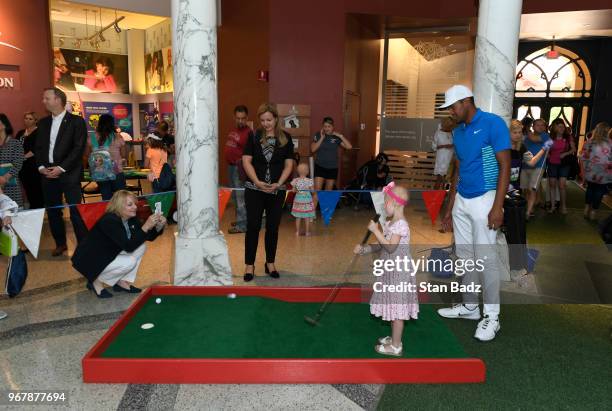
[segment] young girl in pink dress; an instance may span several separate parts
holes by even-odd
[[[403,265],[386,271],[375,281],[381,283],[375,287],[370,302],[370,313],[391,323],[391,336],[379,338],[375,350],[379,353],[385,355],[399,356],[403,355],[402,337],[405,320],[417,319],[419,310],[415,273],[409,262],[407,271],[403,270]],[[370,221],[368,228],[376,237],[379,244],[375,244],[363,246],[359,245],[355,247],[354,252],[361,255],[381,250],[379,259],[396,261],[397,256],[403,261],[406,256],[411,261],[409,245],[410,239],[410,229],[404,215],[404,208],[408,202],[408,191],[392,182],[382,189],[385,194],[385,211],[389,217],[387,221],[382,224],[382,232],[376,222]],[[384,286],[399,286],[404,285],[403,291],[390,291]]]

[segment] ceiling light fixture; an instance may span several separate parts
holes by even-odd
[[[547,59],[555,59],[559,58],[559,52],[555,50],[555,36],[553,35],[552,43],[551,46],[551,50],[547,52],[545,56],[546,56]]]
[[[115,20],[113,26],[116,33],[120,33],[122,31],[118,24],[117,14],[117,10],[115,8]]]

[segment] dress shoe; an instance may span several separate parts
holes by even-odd
[[[140,293],[142,290],[139,288],[135,287],[132,285],[131,284],[129,289],[124,288],[117,284],[116,283],[113,287],[113,290],[116,292],[124,292],[136,294],[136,293]]]
[[[105,289],[102,289],[100,293],[98,294],[95,289],[95,288],[91,282],[88,282],[87,285],[87,289],[88,289],[94,292],[95,295],[99,298],[104,299],[108,298],[112,298],[113,296],[110,292]]]
[[[267,263],[265,263],[265,273],[269,275],[270,277],[274,278],[278,278],[280,277],[279,272],[275,270],[271,271],[268,268]]]
[[[66,245],[60,245],[62,246],[57,246],[52,252],[52,256],[55,257],[61,256],[64,252],[66,252],[68,248],[67,247]]]

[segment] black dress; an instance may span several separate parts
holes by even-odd
[[[41,181],[41,176],[37,169],[35,156],[33,156],[24,160],[19,176],[27,197],[31,209],[43,208],[44,204]],[[30,152],[34,153],[38,129],[35,129],[33,132],[26,136],[24,136],[26,130],[22,130],[17,133],[17,139],[22,142],[24,154]]]

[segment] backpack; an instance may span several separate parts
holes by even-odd
[[[107,139],[104,145],[100,147],[95,134],[91,136],[92,151],[89,156],[88,165],[89,163],[90,176],[92,180],[98,182],[103,181],[116,180],[116,174],[115,172],[116,166],[109,151],[109,147],[114,139],[114,132]]]

